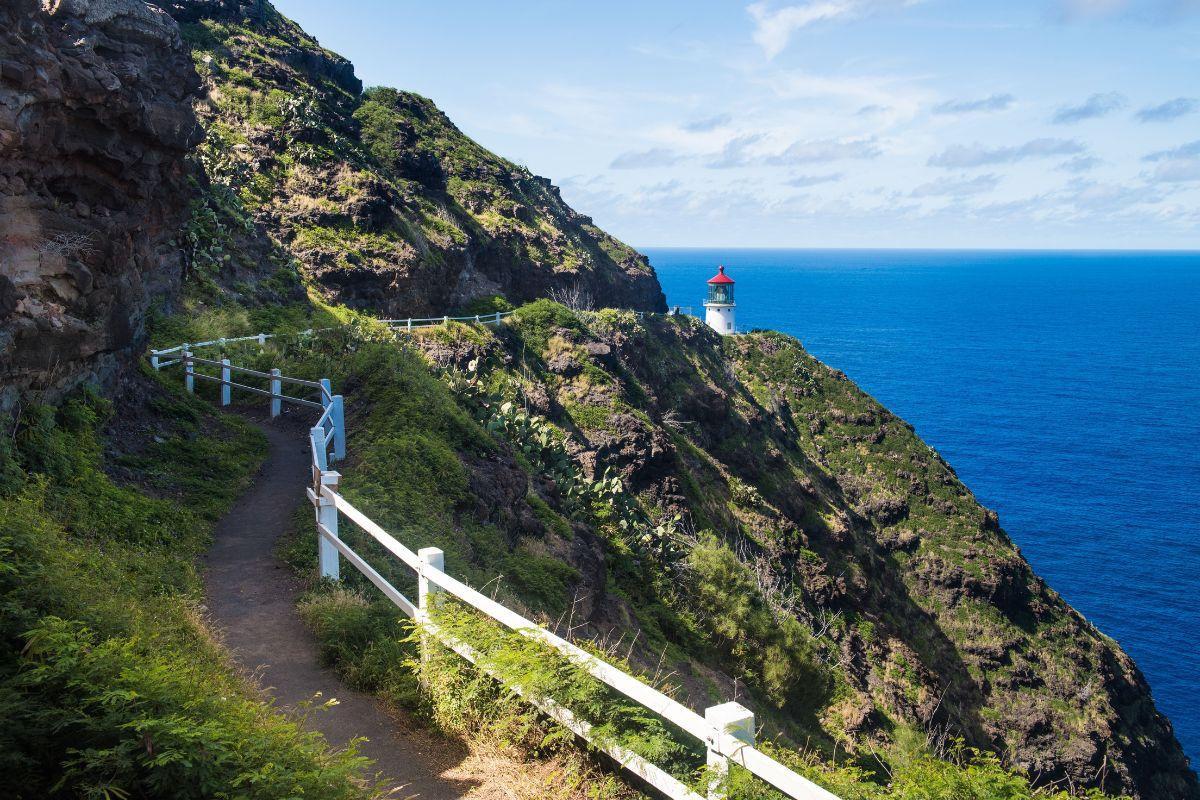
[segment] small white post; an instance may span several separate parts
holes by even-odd
[[[192,352],[186,348],[191,346],[185,343],[183,352],[185,371],[185,388],[188,393],[194,393],[194,364],[192,360]]]
[[[432,597],[442,590],[427,577],[426,570],[430,568],[444,572],[444,554],[441,549],[432,547],[420,548],[418,554],[422,567],[419,577],[418,598],[418,611],[423,621],[428,621]]]
[[[411,333],[412,327],[412,319],[411,317],[407,319],[407,331]]]
[[[324,429],[320,426],[315,426],[310,429],[310,443],[312,452],[314,456],[314,467],[317,471],[322,472],[328,469],[328,464],[324,439]]]
[[[449,319],[448,316],[444,316],[443,319],[443,325],[449,324],[448,323]]]
[[[260,348],[265,346],[266,338],[266,333],[260,333],[257,337],[258,344],[260,345]]]
[[[498,311],[495,314],[495,322],[498,326],[501,320],[501,313],[502,312]]]
[[[322,378],[319,382],[322,387],[321,397],[320,402],[324,408],[328,408],[332,402],[331,381],[327,378]]]
[[[231,401],[231,392],[230,381],[231,377],[230,362],[229,358],[221,358],[221,406],[228,406]]]
[[[710,779],[707,791],[708,800],[725,800],[729,767],[729,757],[720,751],[717,736],[722,733],[730,735],[752,747],[755,742],[755,721],[753,712],[735,702],[729,702],[705,709],[705,718],[713,730],[707,743],[707,765],[710,771]]]
[[[281,415],[281,383],[280,378],[281,372],[277,367],[270,370],[272,377],[270,381],[270,390],[271,394],[270,403],[270,412],[272,419]]]
[[[417,622],[428,623],[431,619],[431,609],[435,596],[442,590],[428,578],[427,571],[433,569],[444,571],[444,552],[438,548],[426,547],[418,550],[421,567],[419,572]],[[420,641],[420,653],[424,674],[428,674],[428,664],[432,651],[433,642],[427,634],[422,634]],[[423,676],[422,685],[427,681]]]
[[[345,458],[346,444],[346,433],[344,417],[344,407],[343,396],[339,394],[332,397],[332,408],[330,414],[334,432],[333,441],[334,450],[332,459],[339,462]]]
[[[160,370],[159,356],[153,351],[151,351],[150,361],[152,368],[156,371]]]
[[[335,580],[340,580],[339,550],[318,532],[319,546],[318,554],[320,577]],[[332,501],[318,493],[315,503],[317,523],[323,527],[336,538],[338,534],[338,515],[336,507]],[[319,493],[323,487],[329,487],[336,493],[340,480],[340,473],[322,470],[317,488]]]

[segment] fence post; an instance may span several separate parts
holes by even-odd
[[[319,382],[322,387],[322,389],[320,401],[323,408],[328,408],[332,401],[331,381],[327,378],[322,378]]]
[[[431,618],[430,610],[434,601],[434,596],[442,590],[427,577],[427,570],[434,569],[445,572],[443,550],[432,547],[426,547],[418,550],[421,567],[419,574],[417,621],[422,624],[430,622]],[[421,661],[423,666],[422,684],[426,684],[433,643],[428,634],[422,633],[420,640]]]
[[[475,315],[474,321],[476,324],[480,324],[481,320],[480,315],[476,314],[478,315]]]
[[[412,327],[412,319],[411,317],[407,319],[407,331],[411,333]]]
[[[159,356],[152,350],[151,352],[150,361],[152,368],[156,371],[160,370]]]
[[[449,318],[448,316],[444,316],[443,319],[443,325],[444,325],[448,324]]]
[[[270,402],[270,412],[272,419],[281,415],[281,382],[279,379],[281,372],[277,367],[270,370],[272,377],[270,381],[270,391],[271,395]]]
[[[310,444],[314,459],[314,469],[318,472],[325,472],[328,468],[328,464],[324,439],[324,429],[320,426],[315,426],[310,429]],[[318,476],[314,476],[314,483],[316,478]]]
[[[226,406],[230,405],[231,399],[231,388],[229,384],[231,379],[230,360],[227,358],[221,358],[221,405]]]
[[[729,771],[729,758],[719,750],[719,734],[728,734],[752,747],[755,742],[755,721],[753,712],[735,702],[728,702],[705,709],[705,719],[713,729],[707,744],[707,764],[710,774],[707,796],[710,800],[724,800],[727,790],[727,779]]]
[[[337,492],[341,475],[335,471],[321,470],[317,487],[318,492],[316,500],[316,522],[336,538],[338,534],[338,514],[334,502],[320,494],[323,488],[328,487]],[[335,580],[340,580],[339,550],[318,531],[319,547],[318,552],[320,577]]]
[[[495,323],[498,325],[501,320],[501,313],[502,312],[498,311],[495,314]]]
[[[260,333],[257,337],[258,343],[260,346],[260,348],[265,346],[266,337],[266,333]]]
[[[339,394],[332,397],[332,408],[330,414],[334,432],[333,443],[334,449],[333,460],[340,461],[345,458],[346,444],[346,433],[344,417],[344,405],[343,396]]]

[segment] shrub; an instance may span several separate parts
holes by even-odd
[[[254,698],[230,672],[194,610],[199,584],[192,560],[205,546],[210,524],[242,490],[261,457],[262,437],[239,421],[217,417],[197,399],[152,394],[143,413],[154,414],[158,437],[137,454],[109,464],[173,500],[153,498],[137,487],[118,485],[101,469],[104,446],[98,430],[112,408],[93,391],[84,391],[55,408],[33,406],[22,415],[13,444],[0,457],[21,473],[0,490],[0,775],[31,797],[365,797],[371,793],[351,779],[363,762],[352,751],[334,755],[321,739]]]
[[[777,705],[812,711],[823,705],[832,689],[831,679],[821,664],[808,630],[794,617],[774,614],[764,601],[753,575],[729,548],[710,536],[702,539],[687,557],[689,601],[694,608],[705,609],[696,618],[709,639],[733,661],[736,670],[759,688]]]
[[[77,796],[142,796],[188,798],[253,796],[264,797],[355,798],[364,794],[354,774],[366,761],[356,756],[354,742],[345,754],[331,755],[321,737],[241,694],[240,689],[205,664],[174,650],[159,650],[152,641],[122,637],[103,638],[80,624],[48,616],[27,635],[26,668],[14,680],[26,699],[18,720],[36,732],[43,748],[40,759],[60,765],[52,791]]]

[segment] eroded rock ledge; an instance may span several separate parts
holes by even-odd
[[[140,339],[151,299],[178,288],[183,262],[175,242],[188,204],[184,156],[203,137],[189,103],[199,84],[173,18],[141,0],[8,0],[0,6],[0,409],[10,408],[22,391],[35,390],[50,398],[86,379],[109,380]]]

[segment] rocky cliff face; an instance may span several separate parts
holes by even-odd
[[[183,27],[206,88],[197,110],[209,132],[198,154],[216,191],[235,194],[236,210],[228,202],[210,201],[215,212],[233,215],[229,227],[258,226],[269,231],[328,299],[388,316],[438,315],[490,295],[502,295],[515,303],[570,290],[603,304],[650,310],[665,309],[665,299],[646,259],[567,206],[551,182],[491,153],[463,135],[429,99],[389,89],[362,91],[349,63],[327,50],[264,2],[202,0],[169,6]]]
[[[199,82],[172,18],[140,0],[10,0],[0,5],[0,410],[12,406],[20,392],[32,389],[50,397],[84,379],[107,379],[140,341],[145,314],[153,298],[177,290],[183,263],[173,244],[187,208],[184,156],[203,138],[189,101]]]
[[[706,699],[714,682],[727,697],[740,685],[796,743],[838,742],[844,756],[871,762],[872,747],[884,752],[904,725],[943,747],[956,738],[994,753],[1041,785],[1097,789],[1144,799],[1200,797],[1200,790],[1167,720],[1155,709],[1148,685],[1132,660],[1039,579],[1001,528],[996,514],[982,507],[949,466],[902,421],[781,333],[757,333],[723,339],[693,319],[601,313],[588,318],[522,309],[509,324],[479,334],[425,335],[416,340],[432,361],[453,374],[477,368],[479,385],[509,387],[511,402],[546,417],[567,434],[572,456],[592,478],[616,475],[654,523],[630,536],[604,515],[561,536],[539,523],[536,504],[526,508],[527,484],[496,464],[465,457],[476,505],[463,513],[506,525],[515,549],[554,554],[578,576],[564,594],[575,623],[600,640],[636,634],[649,672],[674,672],[686,694]],[[570,513],[545,475],[530,480],[552,508]],[[715,551],[703,532],[723,543]],[[728,624],[704,621],[712,613]]]

